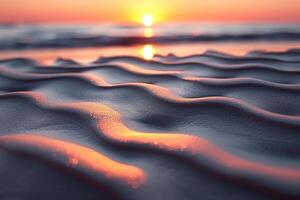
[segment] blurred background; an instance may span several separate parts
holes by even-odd
[[[300,0],[266,0],[262,1],[254,0],[225,0],[221,2],[217,0],[206,1],[202,0],[175,0],[171,1],[161,0],[146,1],[142,0],[130,0],[126,1],[120,0],[46,0],[42,1],[36,0],[0,0],[0,59],[15,57],[31,57],[46,61],[51,61],[57,57],[73,57],[84,62],[88,62],[100,56],[108,56],[122,54],[140,56],[148,60],[153,58],[155,54],[164,54],[174,53],[178,55],[198,54],[210,50],[225,51],[229,53],[241,55],[254,49],[269,50],[281,50],[299,47],[300,35]]]

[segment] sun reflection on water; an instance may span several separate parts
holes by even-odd
[[[145,28],[144,31],[144,37],[150,38],[153,37],[153,29],[151,28]]]
[[[143,58],[146,60],[150,60],[154,57],[155,51],[155,47],[154,49],[153,45],[147,44],[143,46],[142,50]]]

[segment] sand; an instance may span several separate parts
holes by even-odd
[[[167,55],[157,55],[150,61],[137,56],[126,56],[122,55],[101,57],[95,61],[82,64],[72,58],[58,59],[50,65],[32,58],[19,58],[1,59],[0,67],[0,199],[158,199],[182,200],[187,199],[299,199],[300,169],[299,161],[300,143],[300,50],[292,49],[284,51],[252,51],[243,55],[233,55],[227,52],[210,51],[200,54],[193,54],[185,56]]]

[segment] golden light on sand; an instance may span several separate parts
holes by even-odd
[[[155,49],[152,45],[148,44],[144,46],[142,50],[142,53],[145,60],[150,60],[154,57],[155,51]]]
[[[218,146],[205,139],[198,136],[194,136],[181,133],[164,133],[140,132],[129,128],[123,123],[122,115],[110,107],[100,103],[82,102],[83,103],[66,104],[63,106],[70,106],[75,109],[77,109],[90,114],[97,122],[97,127],[105,137],[111,140],[120,142],[124,144],[127,143],[131,144],[133,143],[147,145],[168,151],[174,151],[190,153],[195,156],[210,158],[216,162],[216,164],[233,171],[234,170],[261,174],[270,176],[275,178],[283,178],[286,180],[299,180],[300,176],[300,170],[296,168],[287,168],[264,164],[255,162],[241,158],[224,150]],[[106,170],[118,173],[116,178],[126,180],[133,188],[137,188],[141,185],[147,183],[147,175],[139,168],[117,162],[117,166],[115,168],[111,168],[116,161],[113,163],[109,160],[108,164],[103,166],[110,166]],[[163,95],[168,98],[174,98],[173,94],[165,88],[157,86],[151,89],[153,93]],[[177,101],[180,102],[180,98],[176,97]],[[86,155],[89,155],[88,152],[82,152]],[[126,174],[127,169],[130,173]],[[149,47],[152,45],[145,45]],[[96,159],[95,163],[98,163]]]
[[[141,169],[137,167],[116,161],[111,159],[100,152],[94,150],[77,144],[43,136],[39,136],[34,134],[13,134],[6,137],[0,137],[0,147],[10,144],[23,152],[31,148],[35,149],[34,153],[37,157],[43,157],[48,158],[50,162],[58,162],[55,160],[59,160],[59,163],[63,163],[63,166],[68,166],[68,170],[76,172],[80,174],[82,169],[84,172],[84,176],[93,177],[97,181],[101,181],[102,176],[108,179],[123,181],[128,183],[134,189],[139,187],[147,181],[146,173]]]
[[[147,14],[143,16],[142,21],[142,22],[144,26],[149,27],[153,25],[154,21],[154,19],[152,15],[148,14]]]

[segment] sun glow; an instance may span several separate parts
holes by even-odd
[[[169,8],[165,2],[161,2],[160,0],[154,0],[150,1],[139,1],[138,3],[134,4],[130,4],[130,6],[126,11],[129,18],[134,24],[138,25],[142,24],[145,27],[150,27],[154,25],[154,24],[158,24],[162,23],[166,21],[168,17],[165,15],[169,15],[170,11]]]
[[[148,14],[147,14],[143,16],[142,21],[143,25],[147,27],[151,27],[153,25],[154,21],[154,19],[152,15]]]

